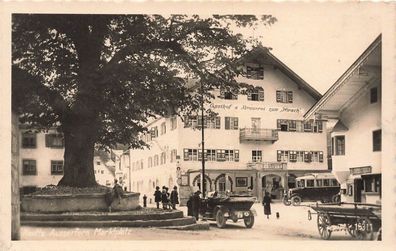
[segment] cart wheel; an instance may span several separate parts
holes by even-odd
[[[350,223],[346,223],[346,229],[349,234],[354,238],[356,238],[356,228],[355,224]]]
[[[318,216],[317,220],[318,230],[320,235],[322,239],[327,240],[331,237],[331,233],[332,233],[330,229],[331,223],[329,215],[326,213],[319,213]]]
[[[252,228],[254,224],[254,215],[252,214],[250,215],[249,216],[244,218],[244,223],[247,229],[248,228]]]
[[[224,215],[224,214],[223,210],[219,209],[216,214],[216,223],[219,228],[223,228],[225,227],[226,219]]]
[[[301,197],[297,196],[292,197],[291,199],[293,206],[298,206],[300,205],[302,200],[301,201]]]
[[[361,217],[357,219],[355,229],[354,237],[359,240],[372,240],[374,235],[373,226],[373,225],[370,219],[366,217]]]

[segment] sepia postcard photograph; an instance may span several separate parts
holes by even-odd
[[[395,130],[396,126],[395,67],[396,5],[391,2],[247,2],[237,1],[189,2],[78,1],[60,2],[0,2],[1,34],[1,174],[2,178],[0,250],[346,250],[396,250]]]

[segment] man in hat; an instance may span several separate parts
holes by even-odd
[[[201,204],[200,197],[201,192],[199,191],[200,190],[196,191],[192,197],[191,203],[192,205],[192,213],[193,215],[196,219],[197,221],[199,218],[199,212]]]

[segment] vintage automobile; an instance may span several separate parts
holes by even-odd
[[[239,219],[243,219],[246,228],[252,228],[254,224],[254,218],[257,214],[255,210],[251,208],[257,198],[243,195],[231,195],[227,196],[223,195],[211,197],[201,200],[201,214],[203,219],[216,221],[217,226],[220,228],[224,228],[228,219],[231,219],[235,224]]]
[[[296,188],[292,188],[288,190],[288,192],[284,194],[283,201],[286,206],[292,204],[295,206],[300,205],[301,202],[311,201],[332,202],[338,202],[340,198],[339,191],[340,193],[340,185],[335,178],[333,174],[329,173],[314,173],[308,175],[296,178]]]

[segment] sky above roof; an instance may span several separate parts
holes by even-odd
[[[263,14],[273,14],[278,20],[275,24],[269,27],[261,27],[256,30],[243,31],[244,36],[253,36],[260,39],[264,46],[271,47],[273,54],[322,94],[333,84],[376,38],[382,31],[382,26],[384,11],[384,6],[379,5],[349,4],[304,4],[300,3],[293,5],[273,5],[263,6]]]

